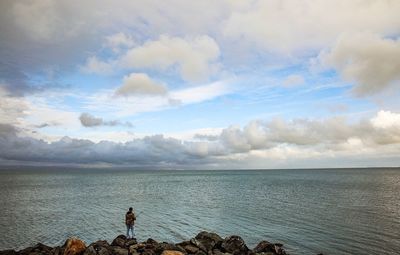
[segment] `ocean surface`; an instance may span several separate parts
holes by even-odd
[[[233,234],[240,235],[252,249],[261,240],[281,242],[291,254],[315,254],[320,252],[327,254],[400,254],[400,169],[285,170],[242,171],[144,171],[76,169],[72,170],[4,170],[0,171],[0,250],[11,248],[19,249],[41,242],[50,245],[62,245],[68,236],[77,236],[88,243],[101,239],[113,240],[117,235],[125,233],[124,214],[131,205],[138,215],[136,230],[138,240],[145,240],[150,237],[160,241],[176,242],[189,239],[202,230],[215,232],[224,237]]]

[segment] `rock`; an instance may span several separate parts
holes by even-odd
[[[86,247],[85,243],[81,240],[76,238],[70,238],[66,241],[65,246],[65,250],[63,254],[66,255],[79,255],[83,253],[85,251]]]
[[[274,251],[274,246],[273,244],[269,242],[264,240],[265,241],[261,241],[252,251],[256,253],[269,252]]]
[[[230,253],[225,253],[217,249],[215,249],[211,252],[215,255],[233,255]]]
[[[239,255],[240,254],[247,254],[249,250],[244,241],[240,236],[238,236],[232,235],[234,236],[227,237],[221,244],[221,250],[226,252]]]
[[[275,244],[274,245],[274,250],[276,254],[281,255],[286,255],[286,253],[284,249],[282,248],[283,244],[277,243]]]
[[[201,232],[195,237],[195,241],[196,240],[202,244],[205,248],[206,251],[210,251],[216,246],[220,246],[223,240],[220,236],[214,233],[210,233],[205,231]]]
[[[110,248],[110,246],[106,240],[100,240],[89,245],[89,246],[85,251],[83,255],[109,255],[111,254],[109,250]]]
[[[112,249],[112,254],[115,255],[128,255],[129,251],[128,253],[128,249],[122,248],[118,246],[113,246]]]
[[[164,250],[161,255],[184,255],[184,253],[180,252],[181,251],[171,250]]]
[[[36,255],[34,254],[48,255],[53,254],[53,248],[50,247],[41,243],[39,243],[32,247],[28,247],[18,252],[17,253],[21,255]]]
[[[51,253],[54,255],[62,255],[64,253],[64,249],[58,246],[54,247]]]
[[[150,244],[154,244],[155,245],[159,243],[155,240],[151,238],[148,238],[146,241],[146,243]]]
[[[18,253],[14,250],[2,250],[4,251],[0,251],[0,255],[17,255]]]
[[[184,247],[185,251],[189,254],[195,254],[198,250],[199,252],[199,248],[193,245],[189,244],[185,246]]]
[[[145,249],[142,253],[141,251],[141,255],[155,255],[155,254],[154,250],[149,249]]]
[[[191,242],[186,240],[187,241],[184,241],[176,244],[179,245],[182,247],[184,247],[188,245],[191,245]]]
[[[124,235],[120,235],[118,236],[112,241],[111,245],[114,246],[118,246],[124,248],[125,248],[125,243],[127,240],[126,236]]]
[[[164,243],[158,243],[155,247],[154,252],[155,250],[155,254],[159,255],[163,253],[163,251],[167,250],[174,251],[178,251],[182,253],[182,254],[186,254],[187,253],[186,250],[179,246],[171,243],[167,243],[163,242]]]
[[[194,238],[190,239],[191,244],[192,244],[197,247],[201,250],[205,252],[205,253],[207,252],[207,248],[198,240]]]
[[[137,244],[137,240],[134,238],[132,239],[130,239],[125,242],[125,247],[128,247],[132,245]]]
[[[85,251],[83,254],[84,255],[97,255],[97,251],[95,250],[93,246],[89,246]]]
[[[200,250],[194,255],[207,255],[207,253],[203,252],[205,251]]]

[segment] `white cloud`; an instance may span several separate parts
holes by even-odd
[[[90,72],[102,74],[110,73],[111,68],[126,69],[130,70],[143,68],[161,71],[172,70],[176,70],[183,79],[189,81],[200,81],[207,80],[209,76],[213,74],[219,67],[217,62],[220,54],[219,46],[214,39],[206,35],[202,36],[181,38],[179,37],[172,37],[165,35],[161,35],[159,39],[146,42],[139,46],[129,48],[124,52],[120,54],[117,58],[102,61],[95,57],[88,58],[86,63],[81,69],[85,72]],[[129,44],[128,38],[125,38],[125,35],[117,34],[117,37],[112,37],[111,44],[115,44],[119,45],[124,44]],[[112,49],[118,52],[121,50],[115,48],[116,46],[111,45]],[[108,43],[110,43],[111,38],[107,38]]]
[[[374,127],[377,128],[383,129],[388,128],[396,128],[400,129],[400,114],[393,113],[389,111],[385,111],[381,110],[383,111],[379,111],[375,117],[371,119],[371,122]]]
[[[115,96],[122,96],[145,95],[164,95],[167,93],[167,89],[165,85],[158,83],[150,78],[147,74],[143,73],[132,73],[123,78],[123,82],[121,86],[115,91]]]
[[[347,35],[340,38],[330,51],[321,53],[318,58],[321,64],[326,67],[331,67],[338,71],[345,80],[355,83],[354,92],[358,95],[363,96],[379,92],[388,87],[393,86],[400,86],[400,40],[396,39],[382,38],[377,35],[368,33],[363,33],[359,34]]]
[[[187,38],[171,37],[163,34],[157,41],[148,41],[141,46],[130,49],[119,61],[122,66],[129,68],[150,68],[158,70],[164,70],[177,66],[179,72],[182,78],[186,80],[197,81],[206,79],[212,72],[212,64],[216,62],[220,53],[217,43],[210,36],[202,36],[191,38]]]

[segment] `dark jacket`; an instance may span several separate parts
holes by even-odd
[[[136,220],[135,214],[132,212],[127,212],[126,215],[125,219],[126,225],[134,225],[134,221]]]

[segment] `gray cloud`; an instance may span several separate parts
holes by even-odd
[[[133,125],[129,122],[123,122],[116,120],[107,121],[102,119],[103,118],[96,117],[88,113],[82,113],[79,118],[79,119],[81,123],[84,127],[88,127],[107,126],[119,126],[133,127]]]
[[[363,96],[370,95],[381,91],[391,86],[400,87],[400,38],[396,39],[382,38],[376,34],[362,33],[364,34],[347,35],[339,39],[329,52],[320,53],[319,60],[324,66],[334,68],[347,81],[355,83],[354,91],[356,95]]]
[[[254,162],[264,162],[265,167],[269,167],[269,162],[279,160],[294,162],[307,159],[318,162],[323,165],[320,159],[345,158],[349,161],[364,156],[370,156],[384,164],[386,158],[396,156],[400,148],[400,114],[380,110],[372,119],[365,119],[352,124],[343,118],[333,118],[322,120],[297,119],[289,121],[278,119],[266,122],[254,121],[242,128],[232,126],[223,130],[220,135],[211,141],[182,140],[158,135],[148,136],[121,143],[106,141],[95,143],[89,140],[65,137],[55,142],[48,143],[44,141],[18,135],[19,129],[9,124],[0,124],[0,159],[4,162],[24,162],[28,164],[35,162],[44,162],[56,164],[102,164],[157,167],[161,168],[192,167],[199,167],[210,166],[222,168],[232,165],[250,164]],[[196,137],[203,137],[199,133]]]

